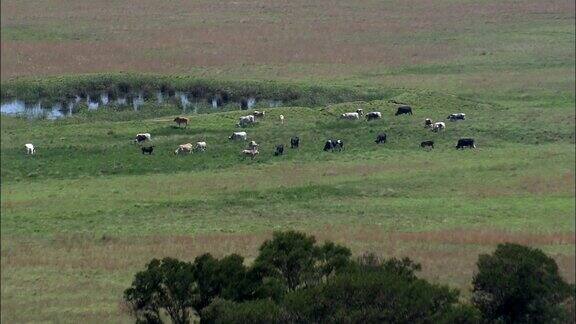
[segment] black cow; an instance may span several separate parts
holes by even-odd
[[[397,112],[395,114],[396,116],[404,114],[407,114],[412,115],[412,108],[410,106],[404,105],[406,106],[401,106],[397,108]]]
[[[296,136],[291,138],[291,147],[292,149],[297,148],[299,147],[299,143],[300,141],[299,137]]]
[[[274,155],[276,156],[283,155],[284,149],[284,145],[282,144],[278,144],[280,145],[276,145],[275,150],[275,151]]]
[[[326,151],[330,150],[332,151],[336,150],[341,151],[343,148],[343,141],[338,139],[339,140],[334,140],[330,139],[325,142],[324,149],[322,150]]]
[[[149,146],[151,147],[141,147],[142,153],[142,154],[146,154],[146,153],[150,155],[151,155],[154,149],[154,146]]]
[[[384,133],[380,133],[382,134],[378,134],[376,139],[375,142],[375,143],[379,144],[384,143],[386,143],[387,139],[387,135]]]
[[[434,146],[434,141],[423,141],[423,143],[422,141],[420,145],[421,147],[422,148],[432,148],[433,150]]]
[[[470,138],[462,138],[458,140],[456,147],[456,149],[471,148],[476,148],[475,142],[474,139]]]

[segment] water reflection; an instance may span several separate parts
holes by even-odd
[[[57,103],[50,103],[40,100],[36,102],[27,102],[17,99],[0,103],[0,114],[11,115],[18,115],[30,118],[40,118],[57,119],[72,115],[80,111],[82,106],[86,107],[89,111],[94,111],[107,107],[131,107],[134,111],[138,111],[145,103],[170,104],[179,105],[184,113],[189,112],[197,113],[209,108],[216,109],[225,107],[229,108],[238,107],[242,109],[250,109],[256,107],[257,103],[256,98],[252,97],[245,98],[235,102],[230,102],[227,96],[223,97],[219,95],[211,98],[202,98],[194,97],[192,93],[165,89],[154,92],[131,92],[120,95],[106,92],[89,94],[85,93],[81,93],[67,100],[63,100]],[[275,107],[283,106],[283,102],[279,100],[266,100],[261,103],[263,106]]]

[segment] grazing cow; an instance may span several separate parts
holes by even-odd
[[[205,151],[207,147],[207,143],[204,141],[200,142],[197,142],[194,148],[195,153],[196,152],[200,151],[203,152]]]
[[[135,139],[134,142],[139,144],[143,143],[147,141],[151,141],[151,135],[148,133],[140,133],[142,134],[137,134]]]
[[[244,127],[248,125],[254,124],[256,121],[254,115],[246,115],[248,116],[243,116],[239,118],[239,123],[238,121],[237,127]]]
[[[254,141],[250,141],[248,145],[248,149],[251,150],[257,150],[259,146],[259,144],[258,144]]]
[[[363,109],[359,108],[356,110],[356,113],[360,114],[359,115],[359,116],[363,116]]]
[[[279,117],[280,123],[283,124],[284,124],[284,115],[281,114]]]
[[[397,108],[397,112],[395,114],[396,116],[404,114],[412,115],[412,108],[409,106],[405,105]]]
[[[358,112],[347,112],[349,113],[345,113],[341,114],[340,118],[342,119],[353,120],[358,120],[360,115],[359,114]]]
[[[458,140],[456,147],[456,149],[472,148],[476,148],[475,142],[474,139],[470,138],[462,138]]]
[[[264,118],[265,116],[265,111],[259,112],[261,111],[254,111],[252,115],[256,118]]]
[[[33,155],[31,154],[35,154],[35,148],[33,144],[29,143],[26,143],[28,144],[25,144],[26,154]]]
[[[437,122],[432,125],[432,131],[437,132],[443,130],[445,130],[446,126],[444,122]]]
[[[433,149],[434,147],[434,142],[432,141],[423,141],[423,143],[422,141],[420,145],[421,147],[422,148],[429,148]]]
[[[193,150],[193,146],[191,143],[187,143],[185,144],[179,145],[179,147],[175,150],[174,154],[190,154]]]
[[[373,120],[376,119],[380,119],[382,116],[380,112],[370,112],[366,114],[366,117],[367,121]]]
[[[377,135],[377,139],[376,137],[375,143],[379,144],[384,143],[386,143],[387,139],[387,135],[385,133],[381,133]]]
[[[330,150],[332,151],[336,150],[341,151],[343,148],[343,141],[338,139],[336,140],[334,140],[330,139],[325,142],[324,149],[322,150],[326,151]]]
[[[247,140],[247,133],[245,132],[233,132],[233,134],[232,135],[228,137],[228,139],[233,140]]]
[[[276,144],[275,151],[274,155],[276,156],[283,155],[284,151],[284,145],[282,144],[278,144],[277,146]]]
[[[258,150],[256,149],[248,150],[247,148],[246,150],[242,150],[241,153],[242,154],[246,157],[246,156],[250,156],[253,160],[255,157],[255,156],[259,154]]]
[[[453,113],[455,114],[451,114],[446,118],[449,119],[451,121],[465,120],[465,116],[467,116],[463,113]]]
[[[183,123],[185,127],[187,127],[189,120],[188,118],[182,117],[176,117],[173,121],[176,123],[179,128]]]
[[[424,127],[427,128],[433,127],[432,126],[433,123],[431,119],[427,118],[426,118],[424,123]]]
[[[299,146],[300,141],[299,137],[296,136],[291,138],[291,147],[292,149],[300,147]]]
[[[153,149],[154,151],[154,146],[149,146],[151,147],[141,147],[142,154],[146,154],[146,153],[150,155],[152,155]]]

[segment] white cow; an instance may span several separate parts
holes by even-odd
[[[359,113],[355,112],[347,112],[349,113],[344,113],[340,116],[342,119],[353,120],[358,120],[359,118]]]
[[[35,154],[35,148],[33,144],[29,143],[27,143],[26,145],[25,143],[26,154],[31,154],[29,155]]]
[[[191,143],[188,143],[180,145],[179,146],[175,151],[174,154],[189,154],[191,153],[193,149],[193,145]]]
[[[283,124],[284,124],[284,115],[281,114],[279,117],[280,123]]]
[[[228,139],[233,140],[247,140],[247,133],[245,132],[233,132],[233,134],[232,135],[228,137]]]
[[[254,115],[246,115],[248,116],[243,116],[239,118],[239,122],[237,123],[237,127],[244,127],[248,125],[253,124],[256,122],[256,119]]]
[[[259,154],[258,150],[256,149],[245,149],[247,150],[242,150],[241,153],[242,154],[246,157],[246,156],[250,156],[253,160],[255,157],[255,156]]]
[[[445,130],[446,126],[444,122],[437,122],[432,125],[432,131],[437,132],[443,130]]]
[[[194,148],[194,151],[200,151],[204,152],[205,151],[207,147],[207,143],[203,141],[201,142],[197,142]]]

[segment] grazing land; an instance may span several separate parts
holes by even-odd
[[[173,256],[188,259],[206,250],[219,255],[235,252],[251,257],[260,242],[274,230],[293,228],[314,233],[320,238],[350,244],[358,254],[370,250],[382,255],[409,256],[424,264],[423,276],[464,289],[469,285],[477,254],[489,251],[494,244],[508,240],[542,247],[557,259],[565,276],[574,282],[574,134],[571,122],[564,119],[561,111],[532,115],[530,127],[515,126],[518,110],[469,101],[427,91],[409,91],[394,97],[410,101],[417,115],[443,120],[451,111],[467,111],[467,121],[447,122],[447,130],[436,134],[424,128],[421,116],[394,116],[395,105],[384,101],[355,102],[315,108],[295,107],[268,109],[266,118],[254,126],[245,128],[250,138],[260,143],[261,154],[253,161],[238,154],[247,144],[227,140],[241,111],[192,115],[189,128],[176,128],[171,117],[141,118],[143,111],[113,122],[103,111],[56,121],[2,118],[2,215],[3,315],[6,320],[59,319],[64,311],[68,320],[128,317],[119,306],[121,291],[129,284],[131,276],[152,257]],[[359,108],[382,111],[383,119],[374,121],[342,121],[337,115]],[[174,156],[176,145],[200,140],[208,142],[208,151],[187,156]],[[142,155],[137,145],[130,140],[141,131],[153,133],[154,155]],[[288,144],[292,135],[301,137],[301,147],[280,157],[273,156],[274,144]],[[341,152],[322,152],[324,139],[343,138],[346,148]],[[453,148],[458,137],[475,137],[478,149],[459,151]],[[33,138],[38,152],[33,156],[24,155],[21,143]],[[437,144],[433,152],[420,149],[419,142],[430,138]],[[374,144],[375,135],[383,131],[389,136],[387,144]],[[30,304],[42,312],[21,314],[17,310]],[[285,125],[279,125],[278,114],[285,115]]]
[[[300,82],[312,85],[381,89],[384,101],[366,97],[350,102],[267,109],[267,118],[245,131],[262,146],[255,160],[245,159],[238,153],[246,144],[227,141],[239,116],[247,112],[232,111],[190,116],[190,127],[178,130],[171,121],[179,112],[147,104],[139,113],[96,111],[57,121],[1,117],[1,322],[131,322],[120,301],[134,274],[153,257],[173,256],[187,261],[206,251],[219,256],[235,252],[250,258],[273,230],[297,229],[350,246],[357,255],[368,250],[384,256],[409,256],[424,266],[421,276],[468,291],[478,254],[492,251],[497,242],[516,242],[541,248],[554,257],[568,281],[575,282],[574,121],[574,1],[447,1],[208,1],[29,1],[1,0],[1,76],[3,83],[16,78],[99,72],[148,72],[189,75],[218,80],[270,80]],[[338,121],[337,114],[358,109],[382,111],[381,121]],[[144,156],[131,140],[140,132],[151,132],[155,149],[153,156]],[[208,151],[187,156],[173,156],[178,144],[207,140]],[[285,143],[294,135],[300,136],[303,146],[280,157],[273,157],[274,144]],[[346,143],[343,152],[322,152],[323,140],[340,137]],[[395,106],[387,98],[410,103],[416,115],[394,117]],[[447,122],[446,132],[433,133],[422,126],[424,117]],[[459,137],[475,137],[478,149],[456,151],[454,145]],[[445,120],[448,113],[465,112],[468,120],[454,123]],[[421,150],[419,142],[430,139],[436,142],[434,151]],[[374,140],[379,132],[388,133],[388,144],[376,145]],[[23,144],[35,143],[37,155],[25,156]],[[278,115],[286,116],[285,125],[279,125]]]

